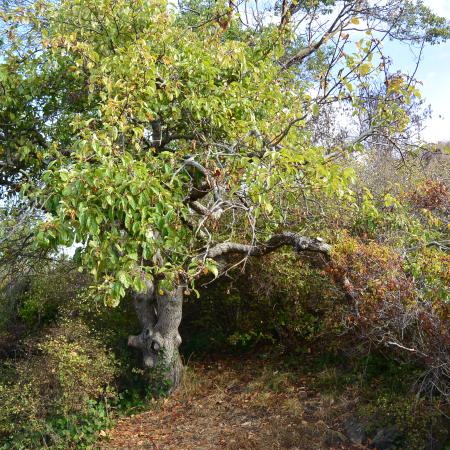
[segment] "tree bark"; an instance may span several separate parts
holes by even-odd
[[[141,334],[128,337],[128,345],[139,349],[142,353],[144,366],[162,375],[163,379],[169,384],[168,389],[171,393],[180,383],[183,370],[179,349],[181,342],[181,337],[178,331],[182,316],[183,286],[179,286],[171,291],[158,291],[156,283],[147,283],[147,290],[143,293],[134,293],[133,298],[136,313],[142,328]]]

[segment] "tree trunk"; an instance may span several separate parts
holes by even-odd
[[[178,330],[182,316],[183,286],[179,286],[172,291],[158,292],[157,284],[148,283],[146,293],[135,293],[133,299],[136,312],[142,328],[141,334],[128,337],[128,344],[142,351],[144,367],[151,369],[151,373],[161,376],[162,380],[168,384],[167,388],[170,393],[180,384],[183,368],[178,348],[182,342]]]

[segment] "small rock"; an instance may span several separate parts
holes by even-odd
[[[390,427],[386,427],[378,431],[370,445],[371,448],[375,448],[378,450],[387,450],[392,448],[395,444],[398,439],[401,435],[399,430],[395,425]]]
[[[347,442],[347,438],[344,434],[336,430],[328,429],[325,435],[325,444],[331,446],[338,445]]]
[[[345,430],[348,436],[352,443],[357,444],[363,444],[366,439],[366,434],[364,430],[363,426],[356,417],[351,417],[344,423]]]
[[[298,394],[299,399],[306,399],[308,396],[307,392],[305,391],[299,391]]]

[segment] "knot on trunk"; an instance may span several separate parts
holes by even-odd
[[[141,349],[143,348],[143,344],[142,340],[141,335],[131,335],[129,336],[128,337],[128,346],[139,349]]]

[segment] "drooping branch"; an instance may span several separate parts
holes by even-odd
[[[199,202],[197,201],[192,201],[188,203],[192,210],[203,216],[207,216],[210,212],[208,208],[207,208]]]
[[[284,246],[291,246],[296,252],[307,251],[317,252],[329,256],[331,248],[329,244],[324,243],[321,238],[313,238],[302,236],[292,232],[283,232],[272,236],[269,240],[264,243],[255,245],[229,242],[224,242],[216,245],[208,250],[206,257],[213,259],[219,258],[231,254],[242,254],[250,256],[262,256]]]

